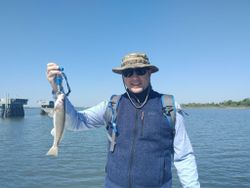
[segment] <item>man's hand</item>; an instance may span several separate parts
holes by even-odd
[[[57,75],[61,75],[61,71],[59,70],[59,66],[55,63],[51,62],[47,64],[47,68],[46,75],[47,79],[49,82],[54,92],[57,92],[57,87],[54,80],[55,80],[55,76]]]

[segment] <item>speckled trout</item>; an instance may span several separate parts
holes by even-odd
[[[57,99],[55,103],[53,115],[54,135],[54,139],[52,147],[51,147],[47,153],[47,155],[53,156],[57,156],[58,154],[58,147],[61,141],[63,135],[65,123],[65,113],[64,102],[65,94],[61,93],[62,94],[58,94]]]

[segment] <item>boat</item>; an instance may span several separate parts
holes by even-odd
[[[41,109],[40,114],[43,115],[49,115],[53,113],[54,105],[54,101],[41,100],[40,102],[39,100],[40,106],[41,104]]]

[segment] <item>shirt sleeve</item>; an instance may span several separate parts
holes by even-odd
[[[92,128],[96,128],[100,127],[104,125],[104,120],[103,116],[106,110],[108,103],[108,101],[104,101],[90,108],[86,109],[82,111],[77,111],[68,99],[66,96],[65,101],[65,110],[66,114],[65,121],[65,128],[71,130],[78,131],[83,130],[87,130]]]
[[[189,138],[186,131],[184,123],[183,117],[178,111],[176,114],[176,124],[175,126],[176,132],[174,140],[174,166],[176,167],[178,176],[183,188],[200,188],[200,184],[198,178],[198,174],[196,162],[192,146]]]

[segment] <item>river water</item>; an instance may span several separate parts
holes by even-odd
[[[103,187],[105,162],[106,160],[106,149],[107,141],[104,128],[82,132],[76,132],[66,131],[61,145],[58,158],[53,158],[45,155],[52,144],[53,140],[50,131],[52,127],[52,121],[49,117],[39,115],[39,109],[25,109],[25,117],[20,119],[0,119],[0,187],[3,188],[60,188],[99,188]],[[250,188],[250,109],[203,109],[187,109],[189,116],[185,116],[186,127],[194,149],[197,161],[201,186],[205,188]],[[181,187],[173,167],[173,187],[177,188]]]

